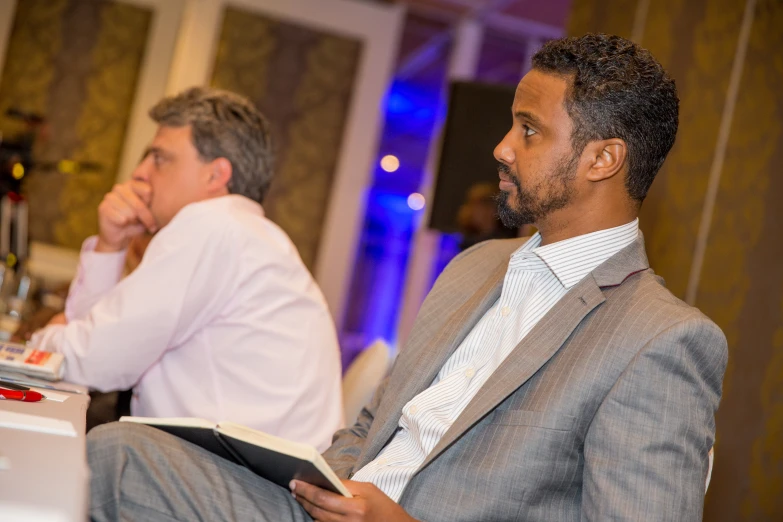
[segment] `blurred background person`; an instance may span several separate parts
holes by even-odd
[[[518,230],[504,226],[498,216],[496,199],[500,193],[497,183],[477,183],[471,186],[466,195],[465,200],[458,210],[457,222],[461,239],[458,250],[463,251],[480,242],[492,239],[504,239],[532,235],[534,229],[527,225]]]
[[[333,322],[320,291],[286,234],[264,216],[262,202],[272,178],[273,150],[266,120],[248,100],[230,92],[194,87],[177,96],[164,99],[151,109],[150,116],[160,126],[132,180],[115,186],[99,206],[99,234],[83,244],[78,272],[71,286],[65,309],[66,324],[52,324],[32,337],[32,345],[65,354],[67,380],[104,391],[134,387],[130,410],[135,416],[200,417],[214,421],[227,420],[323,448],[342,421],[339,354]],[[136,269],[122,280],[125,265],[138,259],[145,233],[154,234]],[[128,250],[134,240],[142,243]]]
[[[132,396],[132,389],[105,392],[90,391],[90,403],[87,411],[86,422],[87,431],[98,425],[117,420],[121,417],[130,414],[130,403]],[[65,312],[51,306],[42,306],[33,314],[21,322],[18,330],[11,336],[11,341],[24,343],[30,340],[33,334],[38,330],[48,325],[62,325],[67,324]],[[126,254],[123,272],[124,277],[132,273],[140,263],[148,245],[152,238],[152,234],[146,232],[131,239]],[[67,296],[68,286],[64,285],[54,291],[65,300]]]

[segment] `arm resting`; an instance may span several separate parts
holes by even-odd
[[[726,340],[719,328],[702,316],[687,318],[659,333],[644,346],[623,372],[603,401],[589,427],[584,444],[583,520],[605,521],[610,520],[701,520],[704,500],[709,451],[714,442],[715,426],[714,416],[720,399],[722,381],[727,361]]]

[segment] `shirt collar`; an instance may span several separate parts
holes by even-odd
[[[187,207],[220,208],[226,209],[230,208],[239,209],[247,212],[264,215],[263,207],[258,203],[242,195],[236,194],[229,194],[191,203]]]
[[[529,240],[511,255],[510,269],[516,266],[524,268],[523,260],[535,257],[541,260],[566,289],[570,289],[588,274],[605,261],[637,239],[639,233],[638,218],[629,223],[616,227],[578,236],[544,246],[540,246],[542,240],[540,235],[537,231]]]

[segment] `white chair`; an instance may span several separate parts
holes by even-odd
[[[343,405],[346,425],[350,426],[354,423],[363,406],[369,403],[375,391],[387,373],[390,365],[390,347],[381,339],[375,341],[356,357],[345,373],[342,381],[343,395]]]

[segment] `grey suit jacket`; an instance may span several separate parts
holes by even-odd
[[[714,441],[714,415],[719,402],[727,357],[726,340],[720,329],[703,314],[674,297],[649,267],[641,237],[605,262],[572,288],[540,321],[487,381],[411,479],[399,502],[415,518],[428,521],[514,521],[701,520],[709,451]],[[457,257],[442,273],[422,306],[409,339],[391,373],[352,427],[337,433],[325,459],[345,478],[375,458],[396,430],[403,406],[430,384],[444,363],[500,294],[510,254],[522,244],[519,239],[483,242]]]

